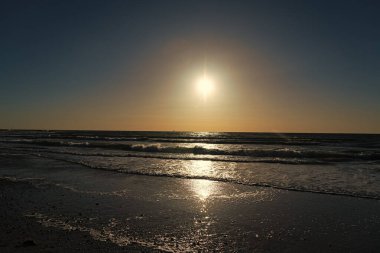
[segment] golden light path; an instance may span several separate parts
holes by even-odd
[[[202,179],[198,179],[194,180],[191,180],[191,184],[190,187],[194,194],[201,202],[205,202],[211,196],[216,193],[216,182],[208,180]],[[191,166],[191,170],[195,172],[199,175],[209,176],[213,170],[211,161],[192,161]]]

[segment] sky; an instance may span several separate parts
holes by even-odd
[[[380,1],[253,1],[180,1],[143,1],[106,1],[6,0],[0,2],[0,129],[73,129],[96,130],[217,131],[274,132],[380,133]],[[205,75],[213,82],[213,90],[206,96],[197,90],[199,79]]]

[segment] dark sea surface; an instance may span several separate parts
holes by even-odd
[[[245,185],[272,187],[282,189],[380,199],[380,135],[348,134],[297,134],[275,133],[222,133],[200,132],[146,132],[112,131],[14,131],[2,130],[0,134],[0,151],[3,155],[10,154],[26,154],[37,157],[66,161],[68,166],[73,163],[80,164],[95,170],[106,170],[129,174],[159,177],[202,179]]]

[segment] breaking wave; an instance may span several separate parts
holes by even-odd
[[[142,144],[132,144],[108,142],[83,142],[39,140],[20,140],[16,141],[6,141],[15,143],[30,144],[41,146],[68,147],[95,148],[118,150],[134,152],[175,154],[211,155],[216,156],[231,156],[242,157],[265,158],[269,157],[274,158],[286,158],[290,159],[294,158],[303,159],[319,159],[330,162],[339,162],[359,160],[364,161],[376,161],[380,160],[380,154],[378,151],[370,150],[351,150],[347,149],[343,151],[328,150],[326,151],[321,149],[307,150],[303,150],[287,148],[269,149],[230,149],[208,148],[197,145],[191,147],[183,146],[164,146],[157,144],[146,145]]]

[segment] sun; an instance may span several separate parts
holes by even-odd
[[[214,80],[210,77],[208,75],[204,74],[203,76],[198,79],[196,84],[197,88],[197,91],[202,95],[203,99],[207,99],[211,94],[214,90]]]

